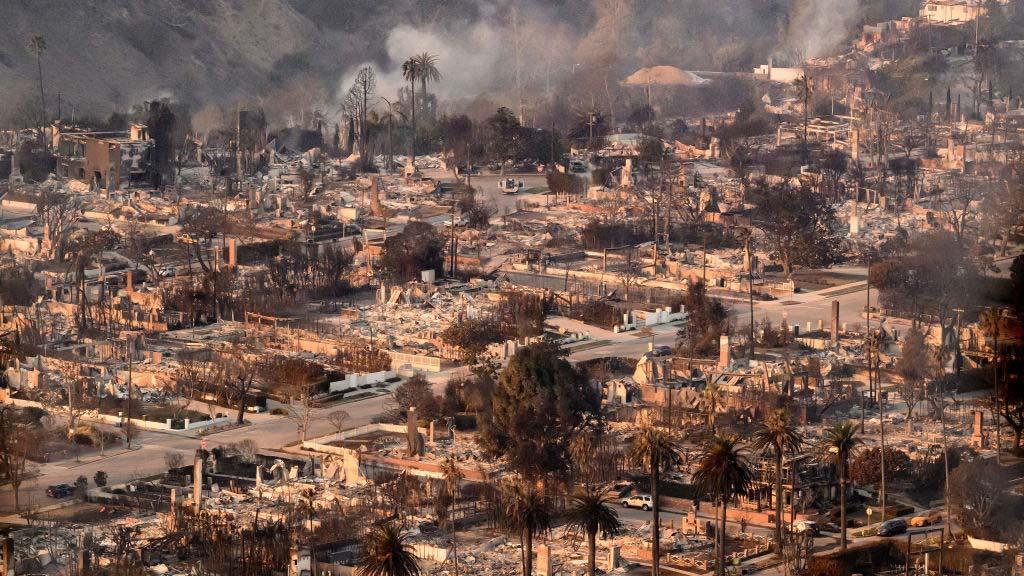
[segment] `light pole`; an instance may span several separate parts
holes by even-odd
[[[887,392],[879,392],[880,402],[879,406],[880,420],[880,439],[881,447],[880,452],[881,464],[880,469],[881,475],[881,479],[879,497],[881,505],[882,520],[886,520],[886,485],[885,462],[885,429],[884,425],[885,415],[885,402],[887,399]]]

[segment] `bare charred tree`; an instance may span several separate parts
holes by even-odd
[[[63,193],[47,189],[40,193],[36,202],[36,210],[41,222],[50,241],[49,252],[46,256],[59,262],[63,261],[65,256],[68,231],[70,227],[81,215],[79,202],[77,198]]]
[[[821,161],[821,175],[826,187],[826,191],[833,197],[835,201],[839,201],[840,182],[848,167],[848,159],[846,153],[840,150],[832,150],[825,153]]]
[[[20,509],[19,493],[22,483],[34,474],[34,467],[30,464],[29,455],[37,452],[40,440],[38,426],[24,421],[18,413],[18,409],[12,405],[0,404],[0,471],[6,481],[11,487],[14,499],[15,511]]]
[[[319,403],[316,399],[316,383],[323,377],[323,369],[317,364],[299,358],[287,357],[277,357],[264,362],[259,371],[261,379],[265,385],[288,398],[288,417],[294,421],[301,440],[305,441],[315,412],[319,407]]]
[[[124,245],[123,254],[132,260],[136,271],[141,267],[145,268],[148,280],[159,281],[160,275],[157,270],[158,262],[156,254],[149,245],[149,239],[144,235],[138,222],[134,220],[128,223],[124,235]]]
[[[841,256],[839,237],[835,233],[835,212],[827,200],[806,187],[796,187],[785,184],[770,186],[765,184],[750,192],[758,206],[754,214],[755,224],[764,234],[772,255],[779,260],[786,275],[791,274],[794,266],[826,267],[836,262]]]
[[[1000,181],[989,189],[981,203],[981,216],[988,235],[994,242],[997,237],[1000,243],[999,253],[1005,257],[1007,250],[1007,245],[1015,230],[1024,224],[1024,166],[1019,161],[1014,163]]]
[[[90,303],[87,296],[86,285],[87,281],[85,270],[99,260],[103,252],[112,248],[117,244],[117,237],[112,231],[89,231],[81,232],[70,238],[67,246],[71,259],[68,264],[67,274],[72,277],[78,297],[78,308],[76,318],[79,338],[94,325],[90,313]]]
[[[182,233],[179,239],[186,246],[205,272],[209,272],[213,265],[204,258],[205,246],[210,244],[214,238],[226,230],[227,221],[224,212],[216,208],[205,206],[186,212],[181,219]]]
[[[974,222],[976,211],[976,204],[982,197],[980,184],[974,177],[959,174],[950,177],[946,180],[944,189],[940,193],[940,202],[947,221],[958,243],[963,245],[966,236]]]
[[[244,417],[250,396],[255,384],[258,367],[257,363],[246,358],[242,351],[236,351],[226,358],[221,359],[226,362],[221,377],[221,385],[225,391],[225,396],[234,402],[237,410],[236,423],[240,425],[244,422]]]
[[[618,271],[617,276],[624,290],[624,300],[630,301],[630,296],[632,289],[643,283],[646,279],[645,277],[635,249],[632,249],[627,252],[626,259],[621,269]]]
[[[359,131],[359,145],[360,163],[364,169],[371,167],[374,162],[368,153],[367,145],[368,133],[367,115],[370,105],[370,99],[374,96],[376,89],[376,78],[372,67],[364,66],[358,72],[350,91],[354,96],[358,111]]]
[[[350,419],[350,414],[344,410],[338,410],[328,415],[327,419],[335,429],[340,439],[341,434],[344,430]]]
[[[212,363],[193,353],[178,355],[178,367],[175,373],[175,382],[181,395],[190,398],[194,398],[207,390],[215,375],[215,370]]]

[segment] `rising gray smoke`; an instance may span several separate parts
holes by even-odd
[[[479,0],[263,0],[259,3],[225,0],[3,0],[0,5],[0,82],[5,88],[0,104],[0,123],[22,113],[38,99],[35,60],[25,47],[31,34],[43,33],[49,47],[42,59],[48,109],[55,112],[58,91],[65,106],[100,117],[156,96],[170,96],[213,119],[240,100],[264,107],[274,123],[296,123],[309,119],[311,109],[333,114],[360,64],[371,64],[378,73],[379,93],[391,98],[402,84],[400,65],[410,55],[424,51],[437,54],[444,80],[429,89],[446,99],[484,97],[490,102],[528,109],[550,95],[571,93],[577,106],[615,107],[617,84],[640,66],[669,65],[692,70],[747,70],[767,59],[767,54],[796,51],[806,56],[824,55],[848,40],[860,14],[860,0]]]
[[[798,58],[815,58],[829,55],[846,43],[849,39],[851,30],[859,22],[861,11],[861,3],[857,0],[804,0],[793,5],[788,31],[784,46]]]

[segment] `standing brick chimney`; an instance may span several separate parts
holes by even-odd
[[[194,491],[193,496],[194,510],[197,514],[202,508],[202,497],[204,454],[202,449],[198,449],[195,454],[193,475]]]
[[[731,362],[730,353],[729,335],[720,335],[720,350],[718,366],[723,369],[728,368]]]
[[[832,304],[831,327],[831,341],[833,345],[837,345],[839,340],[839,300],[833,300]]]

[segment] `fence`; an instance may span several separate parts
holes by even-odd
[[[81,414],[82,419],[87,421],[92,420],[120,426],[128,421],[134,426],[141,429],[174,432],[181,432],[201,429],[206,427],[224,424],[230,421],[230,417],[224,416],[205,420],[193,421],[186,419],[181,427],[175,426],[172,419],[158,420],[150,420],[133,418],[129,420],[123,416],[109,414],[93,411],[86,411]],[[40,402],[22,399],[8,398],[5,402],[20,407],[31,407],[45,409],[50,411],[63,412],[63,407],[51,407],[45,406]]]
[[[502,272],[510,282],[517,285],[550,290],[557,292],[565,291],[591,298],[599,298],[605,296],[609,290],[618,288],[621,294],[625,294],[616,276],[609,274],[606,282],[593,281],[572,275],[554,275],[520,271],[506,270]],[[629,302],[633,304],[653,305],[660,306],[676,304],[685,295],[684,291],[655,286],[635,286],[630,289]]]
[[[392,368],[400,370],[407,367],[414,370],[419,370],[429,372],[441,372],[441,358],[424,355],[411,354],[387,350],[387,353],[391,356],[392,362]]]
[[[416,557],[422,560],[431,560],[437,562],[443,562],[448,558],[449,552],[448,548],[436,546],[426,543],[413,544],[413,552]]]
[[[329,383],[329,391],[333,393],[336,392],[347,392],[354,391],[360,387],[384,382],[388,380],[396,377],[396,373],[392,370],[369,373],[348,373],[343,380],[336,381]]]

